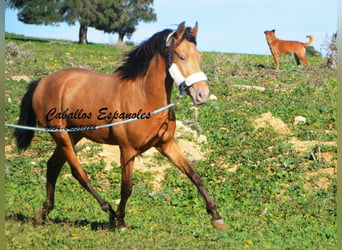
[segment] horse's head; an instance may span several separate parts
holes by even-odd
[[[176,31],[170,33],[166,41],[166,45],[168,48],[168,53],[169,73],[179,87],[181,91],[185,90],[187,94],[190,95],[194,104],[198,105],[206,102],[209,95],[209,88],[206,82],[207,78],[200,68],[200,62],[201,54],[196,47],[196,39],[198,28],[197,22],[193,28],[185,28],[185,23],[183,22],[178,27]]]

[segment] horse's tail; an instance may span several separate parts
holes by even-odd
[[[20,115],[18,123],[18,125],[32,126],[36,126],[36,116],[33,109],[32,105],[32,101],[33,95],[38,84],[40,80],[41,79],[33,81],[28,85],[28,89],[21,102]],[[17,146],[20,151],[22,150],[26,150],[27,148],[30,144],[34,135],[34,131],[15,128],[14,135],[16,139]]]

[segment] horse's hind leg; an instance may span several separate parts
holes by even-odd
[[[46,220],[47,217],[54,207],[54,199],[55,187],[57,179],[60,173],[61,169],[66,161],[66,158],[63,152],[59,146],[57,146],[54,151],[53,155],[50,158],[47,163],[46,184],[46,199],[44,203],[42,208],[38,210],[35,214],[35,223],[40,225],[42,221]],[[73,145],[74,145],[82,138],[80,137],[77,137],[73,138]]]
[[[35,223],[40,225],[42,221],[46,219],[46,218],[50,212],[54,207],[54,198],[55,186],[57,179],[62,167],[65,163],[66,159],[63,153],[59,147],[56,147],[56,148],[53,154],[48,161],[47,166],[47,172],[46,176],[47,180],[46,185],[46,199],[44,203],[43,202],[43,207],[36,212],[35,217]]]
[[[188,176],[191,181],[195,184],[197,188],[204,200],[206,204],[207,211],[212,217],[212,224],[216,229],[221,230],[225,230],[228,228],[223,221],[222,217],[219,214],[216,208],[216,204],[215,203],[210,196],[204,185],[202,180],[199,174],[193,166],[188,163],[179,147],[177,143],[173,139],[163,144],[156,148],[160,151],[160,152],[167,156],[180,170]]]
[[[102,208],[105,212],[109,213],[110,217],[110,223],[114,223],[114,221],[116,214],[108,202],[103,199],[96,191],[91,184],[88,178],[86,173],[81,166],[79,161],[74,150],[73,144],[70,137],[69,137],[68,133],[64,132],[60,132],[53,135],[55,140],[57,144],[71,168],[72,174],[84,188],[92,194],[100,204]]]

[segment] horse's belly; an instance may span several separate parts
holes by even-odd
[[[118,145],[120,145],[119,144],[115,137],[112,136],[108,131],[108,129],[97,129],[99,130],[87,131],[81,132],[82,137],[84,137],[92,141],[103,144]]]

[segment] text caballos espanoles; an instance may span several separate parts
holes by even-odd
[[[114,120],[119,119],[124,120],[137,118],[138,119],[149,119],[151,114],[150,113],[150,112],[147,113],[140,109],[136,112],[131,113],[115,111],[109,111],[108,107],[104,107],[99,109],[97,113],[94,115],[96,116],[98,120],[108,120],[111,122]],[[52,108],[47,112],[46,117],[46,121],[51,121],[55,119],[78,119],[82,120],[89,119],[93,118],[93,113],[91,112],[87,112],[82,109],[76,109],[75,111],[71,111],[67,108],[61,112],[58,112],[56,108]]]

